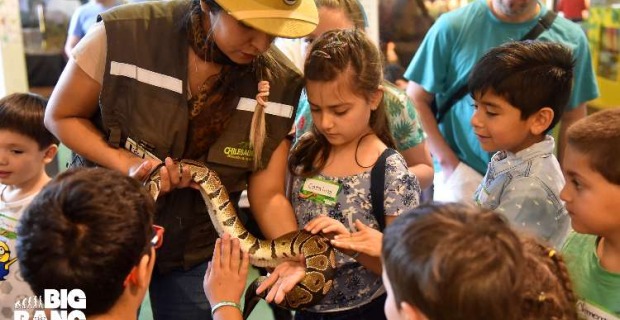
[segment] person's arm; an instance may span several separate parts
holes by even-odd
[[[399,151],[405,160],[407,164],[409,171],[416,176],[422,189],[430,187],[433,181],[434,171],[431,156],[426,141],[422,141],[422,142],[411,148],[405,150]]]
[[[59,80],[51,96],[46,110],[45,121],[46,127],[55,135],[70,149],[92,161],[108,168],[127,173],[135,157],[109,146],[104,139],[102,134],[92,123],[91,118],[97,110],[101,85],[85,73],[77,64],[74,59],[70,59]]]
[[[564,112],[561,119],[559,132],[558,143],[558,147],[557,158],[561,165],[563,162],[563,158],[564,152],[567,142],[567,138],[566,133],[568,128],[574,123],[580,119],[584,118],[587,114],[587,110],[586,103],[582,103],[575,108],[569,111],[568,110]]]
[[[290,142],[285,139],[280,144],[273,153],[266,168],[262,170],[255,172],[250,176],[247,190],[249,203],[254,217],[263,233],[267,239],[274,239],[287,233],[298,230],[297,223],[292,206],[286,196],[285,192],[286,172],[288,153],[290,146]]]
[[[122,148],[113,148],[107,144],[102,134],[94,125],[91,120],[98,107],[98,102],[101,85],[85,73],[77,64],[74,59],[70,59],[57,84],[51,96],[46,109],[45,120],[45,126],[64,144],[71,150],[104,167],[116,170],[129,175],[139,180],[143,180],[158,162],[154,160],[148,161],[139,158]],[[160,195],[174,188],[181,188],[190,186],[190,177],[189,172],[186,168],[181,176],[178,171],[178,166],[174,165],[171,160],[167,158],[166,165],[160,172],[162,179]]]
[[[426,132],[431,153],[439,162],[444,172],[444,178],[447,179],[458,165],[460,161],[445,140],[439,130],[438,124],[431,110],[431,104],[434,99],[434,95],[426,91],[422,86],[410,80],[407,89],[407,94],[412,100],[414,104],[424,131]]]
[[[71,57],[71,52],[72,50],[77,44],[81,39],[80,37],[73,35],[69,35],[67,38],[64,48],[65,53],[66,57]]]

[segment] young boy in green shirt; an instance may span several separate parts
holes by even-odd
[[[617,150],[620,145],[620,108],[598,112],[575,123],[568,131],[568,143],[563,162],[564,173],[567,183],[560,194],[572,219],[572,227],[576,232],[571,233],[563,248],[568,268],[574,283],[574,288],[579,297],[578,310],[584,319],[620,319],[620,163]]]

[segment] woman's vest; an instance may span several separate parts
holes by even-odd
[[[121,6],[101,14],[106,30],[108,51],[100,101],[100,120],[98,124],[109,144],[114,147],[124,147],[142,157],[149,153],[160,159],[167,157],[181,158],[185,150],[189,122],[187,70],[189,45],[187,40],[186,17],[190,9],[190,1],[168,1],[164,2],[151,2]],[[190,189],[181,189],[170,193],[159,200],[156,222],[166,227],[166,240],[158,254],[158,267],[164,270],[181,266],[187,268],[204,261],[210,257],[216,236],[199,193]],[[239,96],[231,102],[237,105],[227,126],[206,154],[200,159],[218,173],[223,183],[234,196],[247,187],[247,180],[253,169],[253,152],[249,146],[249,132],[254,109],[258,82],[251,72],[237,83]],[[304,81],[297,70],[279,51],[273,53],[285,67],[286,71],[282,77],[272,80],[270,87],[269,103],[266,109],[266,137],[262,163],[267,164],[273,152],[286,136],[292,127],[295,111]]]

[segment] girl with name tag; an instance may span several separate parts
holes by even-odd
[[[416,177],[410,174],[402,155],[388,151],[395,146],[387,121],[381,86],[382,78],[382,65],[379,51],[363,32],[356,30],[333,30],[324,34],[313,43],[305,62],[305,82],[314,125],[311,132],[304,135],[293,149],[289,161],[289,168],[294,176],[292,187],[292,203],[296,213],[299,226],[314,233],[323,232],[328,236],[347,235],[355,231],[356,219],[377,230],[384,221],[388,225],[396,216],[418,205],[420,188]],[[336,254],[337,270],[331,290],[319,304],[307,309],[296,312],[295,319],[385,319],[383,308],[386,293],[381,280],[381,263],[378,258],[349,251],[341,251]],[[380,188],[384,206],[378,220],[374,215],[370,189],[371,185],[371,170],[382,156],[386,154],[384,173],[385,183]],[[260,291],[277,282],[276,286],[281,286],[283,290],[271,290],[267,298],[280,301],[288,287],[286,283],[292,283],[277,268],[273,276],[261,286]]]

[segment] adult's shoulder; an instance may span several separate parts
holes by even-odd
[[[557,16],[552,24],[547,36],[552,40],[558,40],[563,42],[572,46],[583,45],[587,45],[587,38],[585,33],[581,26],[561,16]],[[545,33],[540,37],[545,39]]]
[[[442,14],[436,19],[435,25],[439,26],[448,31],[451,30],[458,30],[461,28],[472,27],[472,23],[481,23],[481,18],[489,14],[488,6],[486,5],[485,0],[475,0],[467,5]]]

